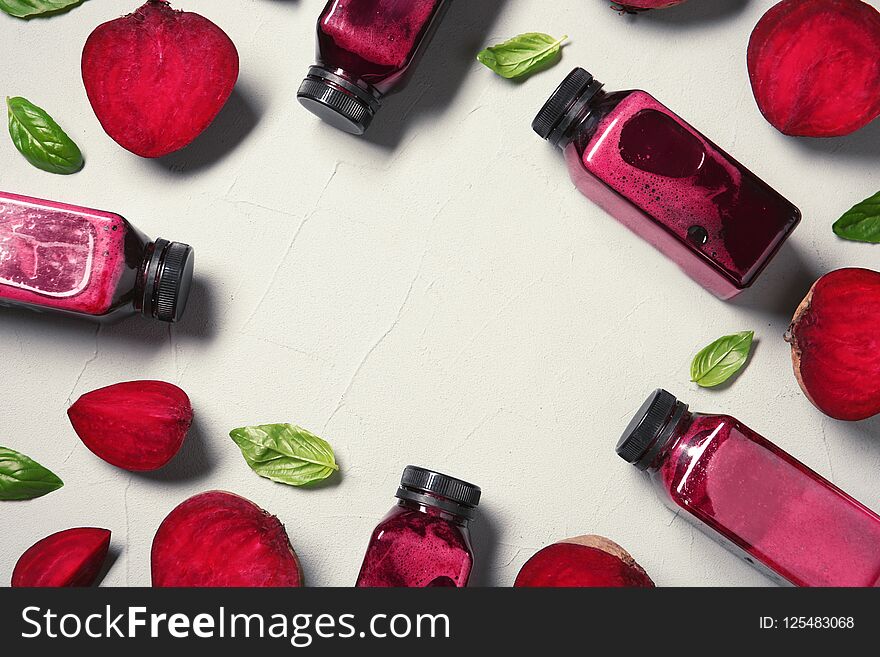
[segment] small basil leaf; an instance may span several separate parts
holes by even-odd
[[[701,387],[714,387],[726,381],[743,367],[747,360],[751,349],[754,335],[754,331],[745,331],[736,334],[725,336],[713,342],[698,353],[693,360],[691,366],[691,380]]]
[[[561,47],[568,37],[564,36],[560,39],[555,39],[547,34],[539,33],[524,33],[505,42],[485,49],[478,53],[477,60],[501,76],[508,79],[517,78],[548,67],[558,61],[561,51]]]
[[[62,487],[63,483],[57,476],[43,466],[24,455],[9,448],[0,447],[0,500],[27,500],[43,496]]]
[[[325,479],[339,469],[331,446],[325,441],[306,430],[291,424],[270,424],[238,428],[230,432],[230,436],[240,449],[247,463],[255,473],[271,480],[289,485],[300,486]]]
[[[880,191],[878,193],[854,206],[833,224],[833,230],[836,235],[844,239],[870,243],[880,243]]]
[[[71,174],[80,170],[84,163],[80,149],[45,111],[21,97],[7,98],[9,132],[15,146],[33,166],[48,172],[60,174]]]
[[[84,1],[85,0],[0,0],[0,10],[1,10],[15,17],[24,18],[61,12],[70,9]]]

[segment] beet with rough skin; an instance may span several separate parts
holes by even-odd
[[[150,0],[132,14],[100,25],[89,36],[82,53],[82,77],[89,101],[106,133],[124,148],[142,157],[152,158],[164,156],[188,145],[211,124],[231,94],[239,73],[239,58],[235,46],[223,30],[199,14],[173,10],[166,0]]]
[[[535,554],[522,567],[515,581],[514,587],[654,587],[654,583],[646,573],[622,547],[610,540],[599,536],[589,535],[565,540],[546,547]]]
[[[765,14],[752,33],[748,49],[748,69],[755,98],[761,112],[772,125],[785,134],[797,136],[828,137],[847,135],[863,127],[880,115],[880,11],[860,0],[783,0]]]
[[[110,530],[95,528],[74,528],[55,533],[39,541],[22,554],[15,566],[12,577],[11,587],[82,587],[91,586],[95,581],[105,561],[109,547],[111,535]]]
[[[183,390],[171,384],[159,381],[134,381],[112,385],[84,394],[68,410],[68,416],[77,434],[89,450],[109,464],[131,471],[150,471],[163,467],[177,454],[193,419],[193,413],[189,398]]]
[[[190,498],[179,505],[163,521],[154,538],[151,556],[152,582],[154,587],[298,587],[303,584],[300,565],[283,526],[279,520],[245,498],[224,491],[210,491]]]
[[[857,421],[880,414],[880,273],[866,269],[848,268],[831,272],[817,281],[797,310],[786,338],[791,344],[795,375],[803,391],[813,404],[828,416],[842,420]]]

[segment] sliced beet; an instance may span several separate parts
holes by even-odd
[[[245,498],[224,491],[210,491],[190,498],[174,509],[159,527],[152,545],[152,582],[154,587],[298,587],[303,584],[300,565],[283,526],[279,520]]]
[[[817,281],[795,313],[787,338],[791,344],[795,375],[803,391],[816,407],[830,417],[842,420],[857,421],[880,414],[880,273],[866,269],[848,268],[831,272]]]
[[[108,463],[130,471],[152,471],[164,466],[179,451],[194,416],[189,398],[183,390],[171,384],[159,381],[134,381],[112,385],[84,394],[68,410],[68,416],[77,434],[89,450]]]
[[[880,11],[860,0],[783,0],[764,15],[752,33],[748,49],[748,69],[755,98],[761,112],[774,127],[788,135],[815,137],[829,137],[849,134],[865,126],[880,114]]]
[[[132,14],[100,25],[89,36],[82,53],[82,77],[90,103],[106,133],[123,147],[140,156],[150,158],[161,157],[185,147],[209,126],[231,95],[239,73],[239,58],[235,46],[223,30],[199,14],[173,10],[166,0],[150,0]]]
[[[515,581],[514,587],[653,587],[654,583],[646,573],[622,547],[606,538],[589,535],[566,540],[549,546],[539,551],[524,564]]]
[[[111,535],[110,530],[95,528],[74,528],[55,533],[41,540],[28,549],[19,559],[14,569],[11,583],[12,587],[82,587],[91,586],[95,581],[105,561],[109,547]]]

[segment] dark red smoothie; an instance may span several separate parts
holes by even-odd
[[[864,587],[880,586],[880,517],[825,479],[734,418],[726,415],[692,414],[668,392],[656,391],[635,417],[618,446],[618,454],[649,472],[663,498],[713,537],[774,578],[797,586],[831,586]]]
[[[402,88],[410,68],[429,41],[446,5],[448,0],[330,0],[318,20],[316,65],[311,67],[298,92],[298,98],[305,107],[330,124],[351,133],[362,134],[369,126],[384,96]]]
[[[479,488],[465,482],[430,471],[410,466],[405,471],[397,494],[398,503],[373,531],[357,582],[357,587],[463,587],[467,585],[473,563],[473,556],[468,527],[480,495]]]
[[[691,277],[721,298],[730,298],[751,285],[801,219],[796,207],[662,104],[642,90],[605,93],[587,72],[577,68],[548,102],[533,124],[537,132],[563,148],[572,179],[583,193],[677,263]]]

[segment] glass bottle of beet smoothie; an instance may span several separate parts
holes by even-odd
[[[880,585],[880,517],[825,479],[731,416],[690,413],[687,406],[664,390],[655,390],[631,421],[617,446],[617,454],[643,471],[647,470],[664,500],[715,539],[778,582],[801,586],[870,587]]]
[[[318,21],[317,30],[317,64],[311,67],[297,94],[300,103],[327,123],[352,134],[363,134],[372,120],[384,96],[403,87],[407,73],[433,35],[447,4],[447,0],[329,0]]]
[[[0,305],[62,312],[104,321],[139,313],[165,322],[176,322],[182,315],[186,305],[193,272],[193,250],[188,245],[161,239],[149,240],[119,215],[60,203],[0,192]]]
[[[468,524],[473,517],[481,495],[479,487],[449,476],[414,466],[408,466],[404,471],[397,494],[398,502],[374,530],[357,581],[357,587],[466,587],[473,564],[473,557]]]
[[[586,71],[578,67],[563,81],[534,120],[533,128],[539,135],[563,149],[571,177],[582,193],[670,258],[701,285],[725,300],[748,288],[800,221],[800,210],[722,150],[643,90],[608,92]]]

